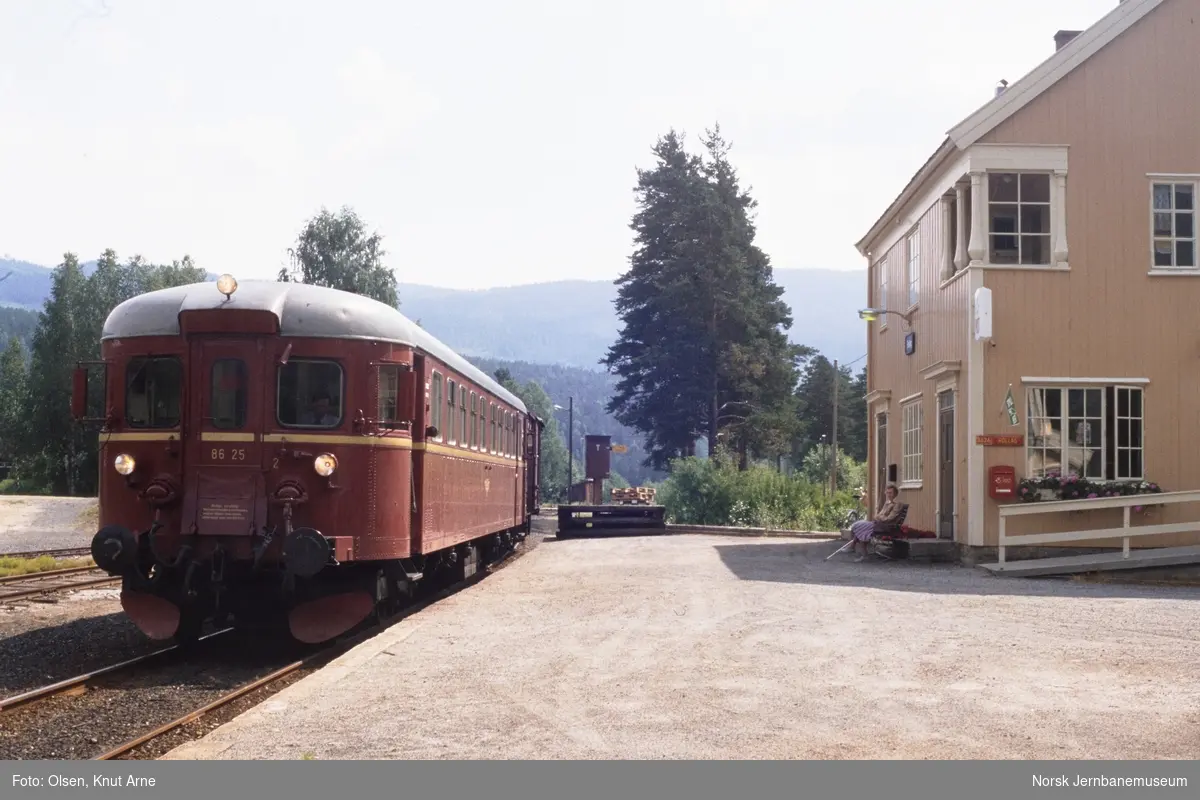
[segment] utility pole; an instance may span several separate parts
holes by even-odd
[[[569,458],[568,467],[568,475],[567,500],[568,506],[571,502],[571,493],[573,486],[573,396],[569,398],[569,420],[567,442]]]
[[[838,428],[838,385],[840,381],[839,362],[835,359],[833,363],[834,372],[833,391],[833,417],[831,459],[831,495],[836,494],[837,485],[838,446],[837,442]]]

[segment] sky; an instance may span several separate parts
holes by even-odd
[[[672,127],[692,142],[716,122],[733,145],[732,160],[757,201],[758,242],[777,268],[861,269],[866,265],[853,247],[955,124],[989,100],[999,79],[1014,81],[1053,54],[1056,30],[1086,28],[1117,6],[1117,0],[1010,0],[1003,4],[949,0],[604,0],[464,0],[418,3],[407,0],[7,0],[0,5],[0,256],[54,266],[68,250],[88,261],[106,248],[164,263],[188,254],[210,272],[271,279],[288,261],[287,250],[309,217],[350,205],[384,241],[385,261],[401,282],[470,289],[568,279],[614,279],[628,267],[636,169],[653,167],[652,145]]]

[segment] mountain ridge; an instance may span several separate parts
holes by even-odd
[[[470,290],[455,289],[415,283],[398,283],[401,311],[464,356],[601,370],[600,363],[621,329],[613,303],[618,293],[615,282],[603,280],[566,279],[559,281]],[[866,287],[866,270],[812,269],[774,269],[774,278],[792,312],[793,323],[788,336],[794,343],[812,346],[832,360],[853,361],[866,352],[867,330],[855,312],[863,305]],[[26,262],[0,258],[0,277],[12,270],[12,276],[0,284],[0,305],[40,310],[50,291],[52,268]],[[83,265],[88,274],[94,267],[94,260]]]

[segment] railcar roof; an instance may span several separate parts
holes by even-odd
[[[102,340],[151,336],[180,335],[179,315],[183,312],[224,308],[272,312],[278,318],[281,336],[371,340],[410,345],[434,357],[523,412],[529,412],[521,400],[439,340],[395,309],[373,299],[352,293],[308,284],[247,280],[239,281],[237,290],[228,300],[218,291],[215,282],[198,283],[145,293],[121,303],[110,313],[103,327]]]

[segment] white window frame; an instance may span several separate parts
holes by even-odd
[[[918,396],[901,402],[901,432],[902,436],[900,482],[901,488],[920,487],[923,479],[923,437],[924,433],[922,396]]]
[[[909,311],[917,307],[920,299],[921,269],[921,240],[919,224],[906,238],[906,264],[907,304]]]
[[[1000,266],[1047,268],[1053,266],[1054,260],[1055,175],[1051,170],[994,169],[988,171],[986,200],[987,228],[986,250],[988,263]],[[1047,231],[1026,234],[1022,229],[1022,210],[1025,206],[1045,208]],[[1017,184],[1017,195],[1015,200],[992,200],[991,181],[1002,175],[1013,175]],[[1012,236],[1017,246],[1017,261],[1000,263],[994,260],[993,242],[996,236]],[[996,206],[1016,206],[1015,228],[1014,232],[999,232],[992,229],[994,219],[992,209]],[[1046,179],[1046,201],[1030,201],[1022,198],[1021,186],[1026,176],[1040,176]],[[1046,259],[1044,263],[1026,261],[1023,255],[1023,239],[1027,236],[1036,236],[1044,239]]]
[[[1150,174],[1149,179],[1149,270],[1151,274],[1200,274],[1200,253],[1198,249],[1197,223],[1199,223],[1196,206],[1200,188],[1200,176],[1191,175]],[[1189,211],[1176,209],[1176,186],[1189,186],[1192,192],[1192,207]],[[1175,235],[1178,214],[1190,212],[1192,220],[1192,237],[1181,237]],[[1178,243],[1190,241],[1192,245],[1192,265],[1176,266]],[[1169,209],[1158,209],[1156,201],[1156,189],[1157,185],[1171,185],[1171,200]],[[1157,245],[1162,242],[1169,242],[1171,246],[1171,265],[1157,265]],[[1171,236],[1164,237],[1156,233],[1156,217],[1164,213],[1170,216]]]
[[[1100,454],[1099,476],[1082,474],[1078,476],[1096,483],[1114,483],[1146,480],[1146,416],[1144,386],[1100,381],[1076,382],[1066,383],[1046,382],[1026,385],[1026,402],[1025,475],[1030,478],[1045,477],[1047,470],[1033,468],[1031,457],[1039,452],[1059,451],[1059,474],[1063,477],[1076,473],[1069,467],[1070,451],[1082,449],[1071,445],[1069,426],[1071,419],[1095,419],[1085,402],[1084,410],[1085,416],[1073,418],[1070,414],[1070,392],[1091,390],[1100,392],[1100,440],[1098,448],[1087,447],[1083,449],[1098,449]],[[1058,419],[1062,434],[1067,442],[1059,441],[1056,446],[1035,445],[1035,421]],[[1055,417],[1035,413],[1033,401],[1036,392],[1061,391],[1059,416]],[[1140,424],[1140,445],[1120,445],[1120,421],[1128,421],[1131,425],[1134,419]],[[1120,454],[1122,452],[1140,452],[1140,474],[1119,475]],[[1122,391],[1131,396],[1135,391],[1140,397],[1140,416],[1133,416],[1130,396],[1130,414],[1118,416]],[[1111,418],[1116,439],[1113,443],[1113,462],[1109,463],[1109,422]],[[1113,389],[1114,406],[1109,409],[1108,394]]]

